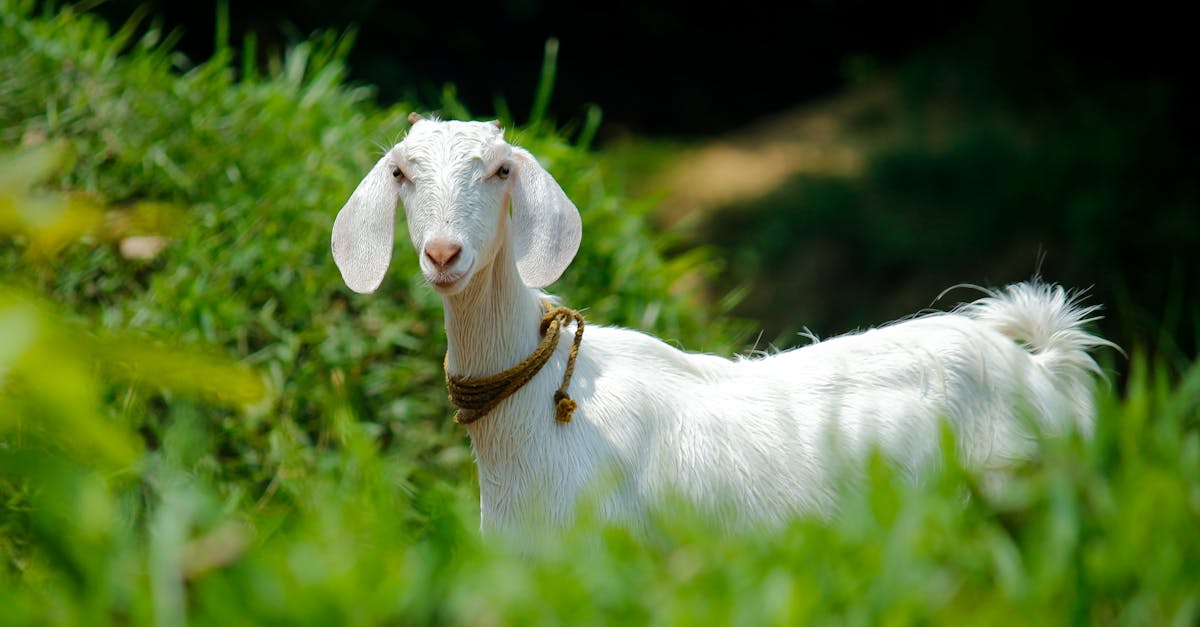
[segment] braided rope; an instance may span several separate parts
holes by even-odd
[[[509,369],[492,376],[475,379],[450,374],[447,370],[446,377],[450,402],[459,408],[455,416],[455,421],[460,424],[471,424],[484,417],[503,400],[514,393],[533,378],[550,358],[557,346],[560,330],[572,321],[576,323],[575,337],[570,351],[562,383],[554,395],[557,422],[569,423],[578,404],[568,396],[567,391],[574,369],[584,330],[584,318],[579,312],[565,307],[552,307],[547,303],[543,303],[547,311],[541,320],[540,329],[542,340],[538,347],[521,362]]]

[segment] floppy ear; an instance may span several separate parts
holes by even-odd
[[[398,197],[398,186],[390,172],[391,166],[389,156],[385,155],[375,165],[357,187],[334,221],[331,241],[332,255],[348,287],[358,293],[371,293],[379,287],[389,267],[393,248],[395,213]]]
[[[574,258],[580,244],[582,232],[581,220],[577,209],[550,174],[539,165],[535,157],[525,149],[513,147],[514,166],[512,194],[512,224],[517,267],[523,281],[529,287],[540,288],[550,284],[558,278]]]

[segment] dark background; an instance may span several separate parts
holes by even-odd
[[[1091,3],[1014,1],[886,2],[871,0],[704,4],[674,0],[661,2],[622,0],[600,3],[524,0],[490,3],[402,3],[368,0],[341,2],[272,0],[228,3],[232,44],[237,48],[247,32],[255,33],[263,59],[319,29],[354,33],[356,40],[349,59],[351,81],[374,85],[382,104],[403,98],[429,107],[439,104],[443,86],[453,84],[459,98],[476,117],[495,114],[497,98],[504,98],[520,124],[531,106],[547,39],[556,38],[561,44],[551,113],[561,122],[579,119],[588,103],[598,104],[604,112],[608,136],[624,131],[655,136],[706,135],[738,127],[749,120],[833,93],[864,70],[893,67],[932,47],[954,42],[946,54],[968,56],[975,72],[1001,84],[1014,100],[1037,101],[1050,82],[1072,89],[1094,89],[1135,79],[1155,79],[1174,93],[1194,83],[1190,22],[1169,2],[1151,2],[1117,8]],[[159,0],[110,0],[95,9],[118,25],[140,10],[183,34],[179,48],[195,60],[212,55],[218,3]]]
[[[711,133],[837,90],[854,62],[888,64],[904,58],[921,47],[983,20],[1046,20],[1003,31],[1020,48],[1040,37],[1063,38],[1058,47],[1067,51],[1076,37],[1084,43],[1080,55],[1103,43],[1074,27],[1078,18],[1071,9],[1011,8],[1010,3],[831,1],[784,3],[723,3],[615,1],[600,3],[524,0],[490,3],[402,3],[373,0],[336,3],[311,1],[232,2],[228,7],[234,46],[248,30],[257,33],[264,56],[320,28],[357,32],[357,42],[350,56],[351,80],[376,85],[383,103],[405,97],[420,103],[437,104],[443,84],[454,83],[460,98],[476,116],[492,114],[496,96],[503,96],[520,121],[532,102],[546,39],[553,37],[560,41],[559,69],[552,107],[560,121],[579,116],[588,102],[600,105],[610,126],[639,133],[686,135]],[[143,6],[167,25],[184,29],[180,48],[195,60],[212,54],[216,6],[210,2],[114,0],[97,9],[117,24]]]

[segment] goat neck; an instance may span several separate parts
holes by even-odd
[[[511,252],[513,246],[510,241],[501,246],[490,266],[477,273],[463,290],[455,294],[444,296],[445,319],[448,347],[446,367],[449,373],[473,378],[491,376],[514,366],[531,353],[539,344],[539,326],[543,311],[540,293],[525,286],[519,274]]]

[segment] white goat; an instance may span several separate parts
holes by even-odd
[[[1090,432],[1093,419],[1093,376],[1099,368],[1086,351],[1109,343],[1081,330],[1093,308],[1081,308],[1059,287],[1023,282],[948,313],[929,314],[758,359],[735,359],[683,352],[639,331],[587,325],[569,391],[579,405],[571,423],[556,422],[552,396],[563,378],[574,334],[563,327],[550,360],[533,378],[468,429],[478,463],[483,529],[519,529],[528,524],[562,525],[571,519],[580,496],[604,482],[598,510],[610,519],[635,526],[662,498],[683,497],[732,526],[779,522],[797,513],[831,514],[835,506],[834,469],[876,447],[910,474],[938,458],[940,421],[950,423],[964,462],[979,469],[1000,468],[1031,453],[1035,433]],[[377,162],[336,217],[332,238],[333,255],[349,288],[366,294],[378,288],[390,263],[397,196],[406,209],[409,232],[426,279],[444,298],[448,373],[485,378],[515,366],[539,346],[544,296],[538,289],[556,280],[574,257],[581,239],[580,214],[558,185],[528,151],[507,144],[498,123],[432,121],[416,117],[408,135]]]

